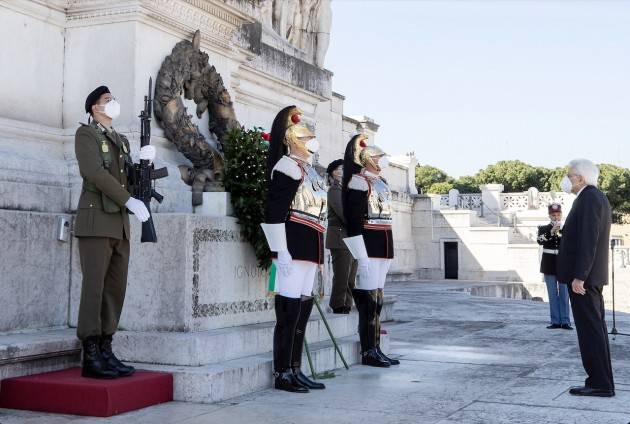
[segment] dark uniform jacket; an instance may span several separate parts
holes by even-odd
[[[88,125],[81,125],[75,133],[75,152],[80,172],[83,179],[83,185],[74,226],[74,235],[78,237],[107,237],[117,239],[129,238],[130,234],[128,214],[125,205],[130,195],[125,166],[125,161],[131,161],[128,139],[114,131],[108,131],[102,126],[93,121]]]
[[[347,225],[347,233],[348,237],[353,237],[358,235],[362,235],[364,240],[368,257],[375,258],[392,259],[394,255],[393,234],[391,229],[374,229],[366,228],[365,224],[368,214],[368,200],[371,190],[370,183],[364,178],[353,175],[347,191],[344,207],[344,212]]]
[[[537,240],[538,244],[542,246],[544,250],[556,251],[556,253],[545,252],[543,251],[540,268],[541,273],[549,275],[556,275],[557,252],[559,248],[561,240],[561,231],[552,236],[551,232],[553,225],[551,223],[547,225],[538,227],[538,235]]]
[[[324,258],[324,246],[323,231],[319,231],[310,226],[290,219],[290,209],[299,187],[304,177],[304,171],[295,161],[284,155],[274,168],[268,188],[264,219],[265,223],[272,224],[285,223],[286,238],[288,250],[293,260],[301,260],[323,264]],[[277,252],[272,252],[272,257],[277,257]]]
[[[557,266],[557,277],[560,282],[571,284],[574,279],[584,280],[586,286],[600,287],[608,283],[608,269],[610,230],[612,219],[610,203],[604,194],[594,186],[586,186],[576,199],[564,225]]]
[[[342,188],[340,184],[335,181],[330,187],[327,194],[328,212],[328,225],[326,235],[326,242],[325,247],[329,249],[342,249],[347,250],[347,247],[343,241],[343,238],[347,237],[344,218],[342,200]]]

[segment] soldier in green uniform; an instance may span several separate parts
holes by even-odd
[[[83,184],[74,227],[74,234],[78,239],[80,258],[83,277],[77,331],[77,335],[83,345],[83,376],[94,378],[114,378],[133,374],[134,368],[121,363],[112,352],[112,336],[116,332],[125,296],[130,248],[129,240],[130,236],[128,211],[132,212],[142,223],[149,219],[149,212],[143,202],[131,196],[127,173],[133,165],[127,138],[113,129],[112,121],[120,115],[120,106],[106,86],[100,86],[89,94],[85,103],[85,110],[90,116],[87,124],[81,124],[75,135],[75,151]],[[155,157],[155,147],[147,146],[140,150],[140,159],[153,161]]]

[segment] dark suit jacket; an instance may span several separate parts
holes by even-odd
[[[557,263],[557,277],[560,282],[570,284],[575,278],[585,281],[585,285],[599,287],[607,284],[609,269],[608,264],[610,232],[612,220],[610,203],[604,194],[594,186],[586,186],[575,201],[563,227],[562,238]]]

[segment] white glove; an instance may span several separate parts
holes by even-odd
[[[141,201],[131,196],[125,205],[141,222],[145,222],[149,219],[150,215],[148,210],[145,204]]]
[[[370,275],[369,258],[360,258],[362,259],[358,259],[358,264],[357,273],[359,277],[359,282],[365,284],[368,280]]]
[[[289,277],[292,269],[292,258],[290,254],[287,250],[283,250],[278,252],[276,264],[279,272],[285,277]]]
[[[140,160],[148,160],[152,164],[156,156],[156,151],[155,147],[151,145],[148,145],[140,148],[139,156]]]

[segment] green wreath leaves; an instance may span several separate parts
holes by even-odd
[[[226,169],[224,180],[226,191],[230,192],[231,200],[234,212],[246,240],[253,246],[260,268],[267,269],[271,266],[271,257],[264,233],[260,225],[263,221],[267,190],[265,177],[269,144],[262,138],[262,128],[254,128],[249,130],[241,129],[234,129],[227,133],[224,142],[225,148],[224,152]]]

